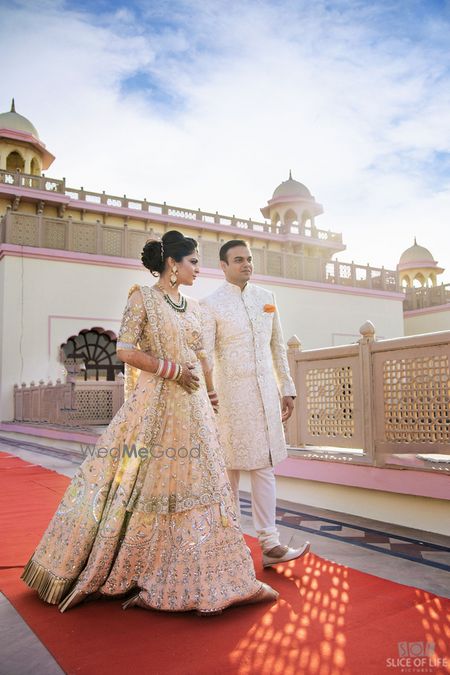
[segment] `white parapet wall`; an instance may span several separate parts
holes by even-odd
[[[417,335],[427,333],[450,330],[450,303],[446,304],[422,309],[408,311],[404,313],[404,327],[405,335]]]
[[[285,279],[283,285],[267,279],[255,281],[275,294],[286,341],[293,335],[298,335],[303,349],[313,349],[355,343],[360,339],[359,328],[368,318],[375,325],[378,338],[403,337],[403,299],[400,293],[385,293],[364,289],[294,281],[289,284]]]

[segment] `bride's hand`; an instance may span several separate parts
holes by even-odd
[[[178,382],[188,393],[192,393],[199,389],[199,377],[192,373],[192,370],[196,367],[190,363],[183,363],[182,366],[182,373],[180,378]]]

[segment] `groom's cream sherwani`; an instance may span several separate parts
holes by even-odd
[[[281,419],[280,396],[296,396],[295,386],[290,375],[280,322],[273,293],[248,282],[243,291],[236,285],[225,282],[219,289],[201,301],[204,336],[204,346],[210,358],[214,355],[214,378],[219,400],[218,424],[228,469],[254,470],[274,465],[287,456],[284,434]]]

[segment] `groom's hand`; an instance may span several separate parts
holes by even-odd
[[[294,399],[290,396],[283,396],[282,399],[282,422],[286,422],[290,417],[291,416],[294,409]]]

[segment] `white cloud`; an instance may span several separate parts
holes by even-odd
[[[66,9],[63,2],[28,2],[2,9],[3,109],[8,107],[7,97],[15,94],[18,111],[30,118],[57,159],[48,174],[67,177],[68,184],[191,207],[255,218],[278,183],[287,178],[288,170],[307,185],[326,209],[317,226],[342,232],[349,251],[340,257],[392,267],[414,235],[450,268],[450,256],[443,245],[449,224],[450,179],[435,153],[450,150],[449,58],[442,48],[449,24],[432,18],[420,22],[409,15],[410,36],[388,3],[334,2],[293,2],[267,3],[254,1],[228,3],[171,3],[169,15],[165,3],[130,4],[102,17]],[[152,89],[123,94],[123,82],[137,73],[147,78]]]

